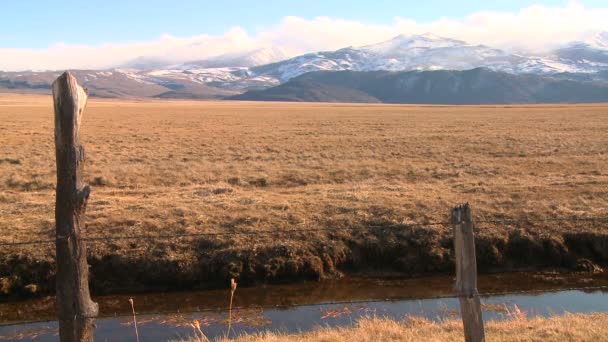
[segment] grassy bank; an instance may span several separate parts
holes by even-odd
[[[449,208],[461,202],[470,201],[477,220],[519,220],[517,224],[479,223],[477,237],[480,271],[551,267],[593,269],[585,259],[598,264],[608,264],[608,237],[604,222],[539,221],[546,217],[605,216],[608,205],[608,143],[608,105],[468,107],[160,101],[125,101],[91,100],[83,117],[82,136],[86,149],[85,175],[93,190],[87,209],[87,233],[90,237],[237,233],[233,235],[201,235],[183,239],[120,239],[89,242],[92,287],[95,293],[144,288],[193,288],[238,278],[241,284],[340,276],[344,272],[378,269],[414,274],[452,271],[451,228],[424,224],[446,220]],[[53,239],[55,173],[51,98],[1,95],[0,104],[0,242]],[[53,243],[0,248],[0,295],[27,292],[27,284],[36,284],[39,292],[51,292],[53,283]]]
[[[246,342],[301,341],[323,341],[327,342],[340,341],[463,341],[462,321],[458,320],[450,320],[438,323],[429,321],[421,318],[410,317],[402,321],[397,321],[385,319],[365,319],[358,322],[354,327],[344,328],[325,328],[310,332],[290,335],[273,333],[240,336],[230,341]],[[592,314],[570,314],[548,318],[536,318],[528,319],[522,316],[503,321],[492,321],[485,324],[486,337],[487,341],[606,341],[608,337],[608,313],[594,313]],[[200,336],[189,341],[205,341]]]

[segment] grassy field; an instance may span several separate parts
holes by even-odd
[[[444,271],[452,268],[450,228],[435,226],[388,229],[397,225],[446,221],[449,209],[461,202],[470,201],[477,219],[524,219],[520,225],[479,224],[478,253],[481,270],[541,266],[574,267],[583,256],[599,263],[608,263],[608,236],[604,224],[560,222],[533,223],[543,217],[604,216],[608,213],[608,105],[469,106],[465,107],[169,101],[124,101],[91,99],[84,114],[82,133],[87,159],[84,172],[93,191],[87,209],[87,235],[92,236],[276,231],[272,234],[223,236],[148,241],[144,239],[89,243],[93,285],[97,292],[115,286],[191,286],[201,282],[239,277],[241,282],[334,276],[345,270],[382,269],[395,270],[409,274]],[[54,238],[54,191],[55,175],[52,106],[51,97],[2,94],[0,98],[0,242]],[[45,284],[52,276],[52,244],[1,248],[0,277],[15,275],[14,284]],[[283,230],[320,228],[328,231],[281,234]],[[336,232],[335,228],[354,229]]]
[[[283,341],[287,342],[304,341],[323,341],[327,342],[340,341],[463,341],[462,321],[458,320],[450,320],[438,323],[432,322],[421,318],[411,317],[401,322],[387,319],[366,319],[359,321],[353,328],[326,328],[300,334],[290,335],[271,333],[252,335],[245,335],[225,341],[252,342],[268,342]],[[548,318],[537,318],[515,317],[509,320],[486,322],[485,327],[486,339],[492,341],[606,341],[608,337],[608,314],[602,313],[595,314],[570,314]],[[190,341],[206,341],[204,337],[199,337]]]

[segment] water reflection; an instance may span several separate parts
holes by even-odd
[[[430,319],[459,317],[458,301],[454,298],[442,297],[451,295],[451,276],[413,279],[377,279],[353,278],[330,282],[264,286],[253,288],[239,288],[235,296],[232,325],[234,333],[258,332],[270,329],[287,332],[308,330],[320,325],[349,325],[362,317],[387,317],[402,319],[408,316],[422,316]],[[608,286],[608,277],[601,275],[583,278],[579,275],[533,274],[482,275],[479,280],[480,292],[527,291],[539,291],[533,294],[525,293],[482,297],[482,307],[485,319],[499,319],[508,318],[519,310],[526,315],[546,315],[567,312],[608,311],[608,293],[600,291],[570,291],[546,292],[565,288],[583,286]],[[224,308],[228,305],[229,289],[225,290],[180,293],[143,294],[134,296],[141,342],[184,338],[196,334],[197,326],[210,338],[225,335],[228,315]],[[131,341],[135,338],[128,299],[132,296],[107,296],[94,298],[100,305],[101,318],[96,321],[95,339],[101,341]],[[3,322],[8,323],[23,321],[27,318],[52,319],[54,314],[54,303],[52,299],[44,298],[38,300],[0,304],[0,311]],[[41,322],[0,327],[0,340],[43,341],[55,341],[57,337],[57,324],[53,322]]]

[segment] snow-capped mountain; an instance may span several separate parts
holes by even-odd
[[[569,43],[564,47],[556,50],[553,54],[553,58],[578,70],[586,71],[590,71],[608,70],[608,32],[601,32],[586,40]]]
[[[135,87],[146,87],[150,92],[166,91],[153,96],[181,96],[191,91],[203,97],[209,93],[220,94],[239,92],[252,89],[261,89],[279,85],[305,73],[317,71],[382,71],[467,70],[482,67],[490,70],[515,74],[593,73],[608,70],[608,32],[601,32],[585,40],[568,44],[550,53],[536,56],[513,53],[483,45],[474,45],[458,40],[438,36],[430,33],[410,36],[400,35],[386,41],[361,47],[348,47],[337,50],[310,53],[290,58],[285,50],[275,47],[268,47],[242,53],[222,55],[208,59],[179,64],[165,62],[161,59],[141,57],[118,69],[101,71],[86,71],[81,73],[92,88],[98,83],[100,91],[104,88],[104,95],[111,96],[112,82],[120,82],[120,95],[125,92],[128,84]],[[28,73],[0,73],[0,88],[4,84],[14,87],[29,83],[22,80],[29,79]],[[44,88],[44,82],[34,84],[36,89]],[[40,80],[41,75],[34,78]]]
[[[502,50],[480,45],[471,45],[462,41],[440,37],[430,34],[411,36],[397,36],[390,40],[376,44],[360,47],[350,47],[334,51],[313,53],[300,56],[274,64],[252,68],[253,73],[269,75],[283,82],[310,71],[339,71],[343,70],[364,71],[386,70],[391,71],[424,70],[464,70],[483,67],[493,70],[514,73],[546,73],[566,71],[576,71],[567,65],[540,57],[533,57],[511,54]]]
[[[169,82],[178,82],[189,81],[202,84],[206,84],[215,87],[226,89],[235,90],[264,88],[280,84],[279,80],[273,77],[262,74],[254,74],[249,67],[230,67],[204,68],[193,66],[188,66],[188,68],[184,65],[177,68],[164,69],[138,72],[137,75],[143,79],[152,82],[164,83]]]
[[[397,36],[389,41],[359,48],[367,53],[367,59],[361,67],[361,71],[385,70],[394,71],[421,70],[467,70],[480,67],[511,73],[549,73],[569,70],[567,66],[539,57],[517,55],[483,45],[472,45],[463,41],[440,37],[433,34],[428,33],[423,35],[411,36]]]
[[[237,62],[228,58],[221,58],[223,62],[187,63],[160,71],[166,78],[188,78],[223,88],[236,89],[243,89],[273,86],[287,81],[304,73],[316,71],[374,71],[378,70],[397,71],[420,70],[467,70],[479,67],[515,74],[528,73],[538,74],[568,72],[593,72],[608,69],[608,65],[604,64],[605,51],[586,45],[582,51],[579,43],[545,56],[531,56],[511,53],[483,45],[472,45],[463,41],[441,37],[431,34],[409,36],[400,35],[381,43],[358,47],[349,47],[333,51],[326,51],[306,54],[278,62],[249,67],[243,64],[238,67]],[[597,46],[603,43],[604,35],[598,35]],[[264,51],[257,51],[263,55],[277,56]],[[156,70],[148,73],[152,77],[160,72]],[[220,68],[210,68],[210,66],[224,66]]]

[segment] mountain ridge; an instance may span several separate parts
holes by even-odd
[[[598,79],[590,79],[577,74],[563,74],[548,76],[530,74],[518,75],[494,71],[484,68],[477,68],[464,71],[408,71],[402,72],[380,71],[323,71],[307,73],[278,86],[264,90],[251,91],[228,98],[233,100],[274,101],[332,102],[375,102],[405,104],[503,104],[526,103],[559,103],[604,102],[608,101],[608,73],[600,75]],[[320,95],[317,89],[324,90]]]
[[[348,47],[331,51],[320,51],[287,58],[288,52],[272,46],[240,53],[216,56],[208,59],[178,64],[168,64],[162,59],[141,57],[118,68],[106,70],[75,70],[77,74],[82,76],[82,82],[91,89],[93,96],[116,97],[147,97],[220,98],[252,90],[262,90],[278,86],[307,73],[322,71],[379,71],[470,70],[480,67],[516,75],[534,74],[539,75],[552,75],[566,72],[574,74],[591,74],[608,71],[608,47],[608,32],[601,32],[589,39],[569,44],[539,56],[512,53],[485,45],[473,45],[461,40],[443,37],[430,33],[419,35],[398,35],[386,41],[357,47]],[[0,89],[31,91],[35,89],[42,92],[50,86],[56,71],[31,72],[0,72]]]

